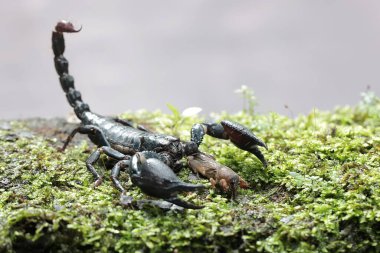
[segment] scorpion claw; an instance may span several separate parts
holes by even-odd
[[[188,203],[178,198],[177,194],[181,192],[188,192],[205,188],[203,185],[197,185],[184,182],[178,178],[171,168],[167,166],[164,162],[160,160],[158,155],[153,152],[137,152],[132,158],[128,170],[132,183],[138,186],[144,193],[153,197],[160,198],[177,205],[185,208],[198,209],[203,208],[189,203]]]
[[[205,189],[205,186],[200,184],[193,184],[181,182],[171,187],[170,188],[171,191],[184,192],[186,192],[198,190]]]
[[[200,209],[204,208],[204,206],[200,206],[196,205],[193,204],[180,199],[176,197],[173,198],[165,199],[167,201],[181,207],[189,209]]]
[[[259,159],[264,165],[266,167],[267,162],[257,146],[263,147],[268,150],[267,145],[247,128],[246,127],[235,122],[225,120],[221,122],[221,123],[231,142],[236,146],[241,149],[249,152],[253,154],[259,158]]]
[[[62,32],[69,33],[73,33],[80,32],[82,29],[82,25],[79,29],[75,29],[73,24],[70,22],[64,20],[60,20],[55,27],[56,32],[64,33]]]

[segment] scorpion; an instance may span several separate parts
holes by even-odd
[[[75,89],[73,76],[69,74],[69,64],[67,59],[63,56],[65,49],[64,33],[78,33],[82,28],[76,30],[72,23],[63,20],[58,22],[52,34],[52,45],[55,67],[62,88],[70,105],[81,122],[81,124],[70,133],[60,151],[64,151],[68,144],[77,133],[86,134],[97,147],[95,151],[91,153],[86,162],[87,169],[94,177],[94,188],[102,184],[102,177],[97,171],[94,166],[102,153],[116,161],[111,170],[111,179],[115,187],[124,195],[126,191],[118,179],[122,170],[126,171],[133,184],[139,187],[142,192],[150,196],[164,200],[184,208],[199,209],[204,207],[185,201],[178,197],[178,193],[196,191],[206,187],[201,184],[194,184],[184,182],[178,178],[174,171],[179,171],[183,165],[181,159],[187,157],[189,167],[210,179],[213,186],[219,185],[223,191],[231,193],[234,199],[238,185],[244,189],[249,185],[231,169],[216,162],[214,158],[201,152],[199,148],[205,135],[221,139],[229,140],[236,146],[255,155],[266,168],[267,163],[258,146],[267,148],[266,144],[252,133],[248,128],[235,122],[225,120],[218,123],[200,123],[194,124],[191,130],[191,141],[182,141],[177,137],[153,132],[139,126],[135,127],[130,121],[118,118],[101,116],[91,111],[89,105],[82,101],[81,93]]]

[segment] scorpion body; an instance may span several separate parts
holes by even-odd
[[[59,21],[52,34],[52,43],[55,67],[59,77],[60,83],[69,103],[74,109],[75,114],[81,121],[81,125],[74,129],[68,137],[62,149],[64,150],[76,133],[87,134],[91,141],[98,147],[86,161],[86,167],[93,175],[95,179],[95,187],[102,183],[102,178],[95,169],[94,165],[102,153],[118,161],[111,170],[111,178],[117,189],[124,193],[125,191],[118,179],[121,170],[125,169],[130,176],[132,183],[136,185],[145,193],[151,196],[161,198],[183,207],[196,209],[202,207],[183,201],[177,197],[177,193],[202,189],[204,185],[189,184],[180,180],[173,172],[179,170],[182,165],[181,158],[188,157],[190,166],[196,171],[205,163],[218,169],[215,160],[209,156],[200,156],[198,148],[205,134],[222,139],[230,139],[237,147],[250,152],[257,156],[266,167],[266,161],[257,146],[261,146],[267,148],[264,142],[251,133],[247,128],[234,122],[226,121],[220,123],[207,123],[195,124],[191,130],[191,141],[185,142],[174,136],[150,132],[142,127],[135,128],[129,121],[121,119],[102,116],[92,112],[87,104],[82,101],[81,93],[75,89],[73,76],[69,74],[67,59],[63,55],[65,48],[64,33],[73,33],[81,31],[75,29],[71,23],[64,21]],[[232,182],[231,178],[236,178],[237,174],[224,169],[227,173],[200,173],[206,176],[210,175],[210,180],[224,180],[223,182]],[[235,196],[236,187],[230,187],[234,192],[231,196]],[[223,175],[213,179],[213,175]]]
[[[135,128],[129,125],[126,120],[124,124],[122,120],[103,117],[89,111],[83,113],[84,118],[82,119],[83,125],[87,125],[95,126],[100,129],[103,134],[104,132],[104,140],[107,140],[110,146],[114,149],[122,153],[132,155],[137,152],[148,151],[154,151],[161,154],[161,158],[171,167],[186,154],[190,143],[181,142],[180,139],[173,136],[150,132]],[[105,143],[104,144],[101,138],[100,140],[95,136],[88,135],[93,143],[99,146],[109,145]],[[196,145],[193,145],[194,151],[196,151]]]

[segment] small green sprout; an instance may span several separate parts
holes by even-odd
[[[243,112],[244,112],[250,115],[254,115],[256,106],[258,105],[256,96],[254,94],[254,90],[245,85],[242,85],[239,89],[235,90],[235,93],[237,93],[241,95],[243,99]]]

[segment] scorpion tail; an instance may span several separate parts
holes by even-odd
[[[54,58],[55,68],[59,76],[60,83],[63,90],[66,94],[67,99],[71,107],[73,107],[76,114],[79,119],[83,119],[84,113],[90,111],[89,105],[82,101],[81,94],[78,90],[75,89],[74,82],[74,78],[69,74],[68,67],[69,64],[67,59],[63,55],[65,48],[65,43],[63,33],[71,33],[78,32],[82,29],[77,30],[73,27],[72,23],[64,21],[60,21],[56,26],[52,34],[52,47],[54,54]]]

